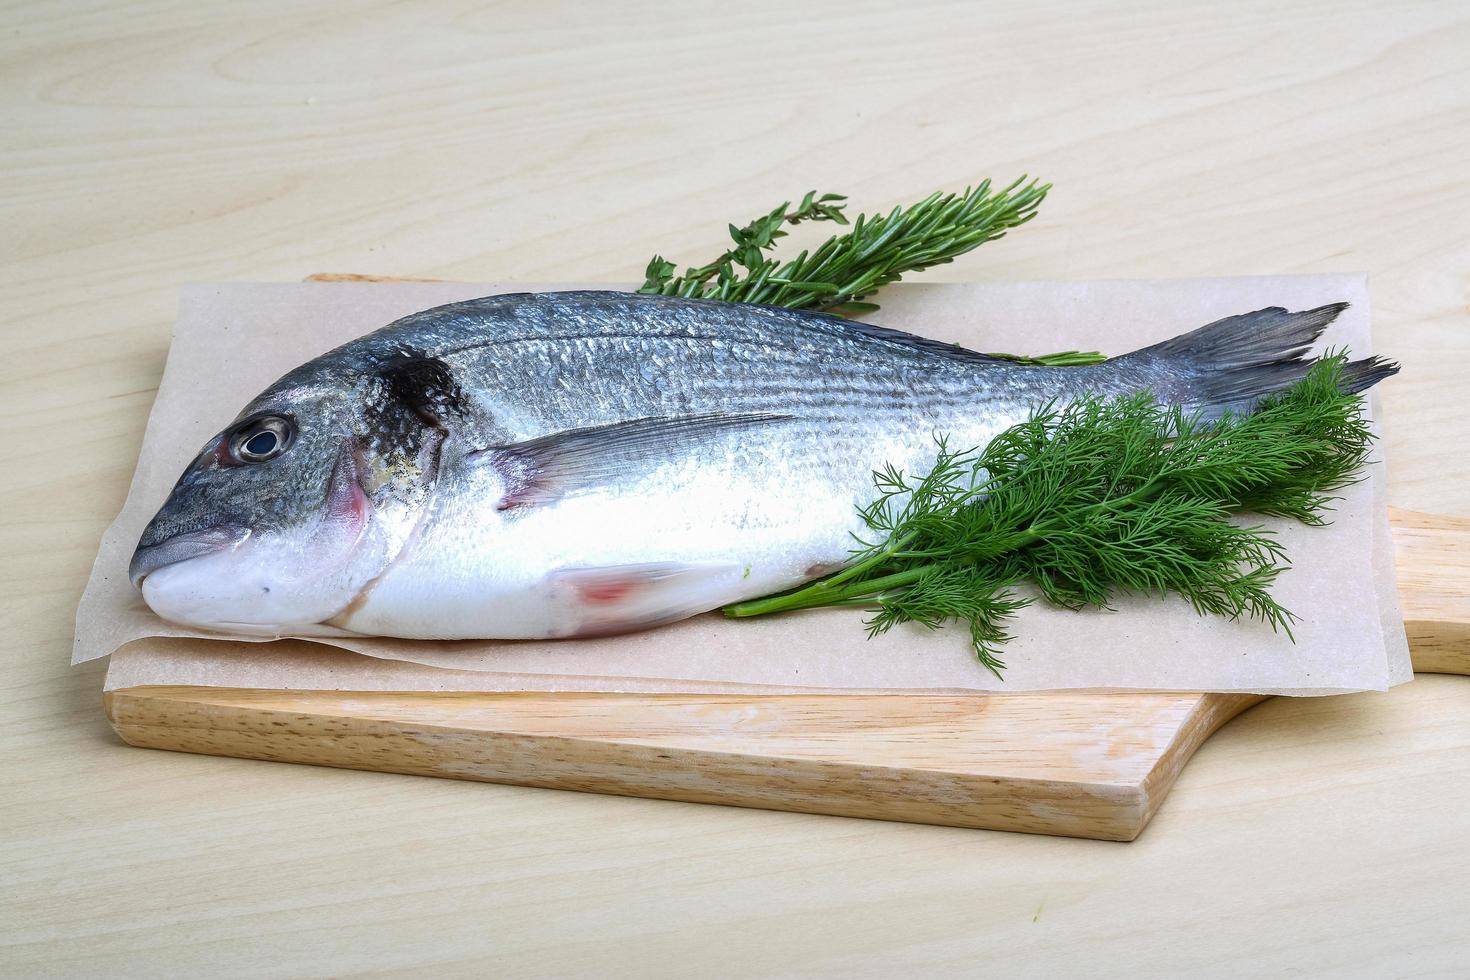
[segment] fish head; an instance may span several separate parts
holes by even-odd
[[[323,624],[346,608],[384,572],[409,538],[433,490],[444,429],[436,417],[415,404],[398,373],[396,363],[374,363],[353,371],[334,365],[308,364],[261,394],[200,450],[143,532],[130,564],[129,576],[153,611],[172,622],[208,629],[263,635],[281,635]]]

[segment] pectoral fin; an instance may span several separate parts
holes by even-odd
[[[476,451],[467,457],[472,465],[490,465],[500,472],[507,490],[499,506],[502,510],[554,501],[573,494],[613,484],[675,458],[708,441],[736,432],[787,421],[791,416],[763,413],[743,413],[641,418],[607,425],[574,429],[515,444]]]

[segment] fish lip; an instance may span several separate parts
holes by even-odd
[[[193,558],[233,548],[246,539],[251,533],[250,529],[241,525],[221,524],[175,535],[156,544],[138,547],[132,556],[128,573],[134,588],[141,588],[144,579],[155,570]]]

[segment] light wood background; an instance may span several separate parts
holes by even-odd
[[[101,531],[120,504],[165,355],[177,284],[189,279],[295,279],[317,270],[522,280],[636,278],[651,252],[697,261],[721,247],[722,227],[812,188],[849,193],[860,208],[881,208],[987,175],[1037,174],[1057,184],[1038,221],[933,278],[1135,277],[1367,270],[1378,344],[1406,367],[1383,391],[1393,504],[1470,515],[1470,309],[1470,10],[1454,2],[613,4],[76,2],[10,4],[0,19],[0,315],[4,478],[0,511],[0,975],[812,976],[1309,973],[1447,976],[1470,965],[1470,681],[1429,675],[1389,695],[1265,703],[1229,725],[1200,752],[1143,838],[1123,845],[623,799],[140,751],[119,744],[100,712],[101,664],[67,668],[72,612]]]

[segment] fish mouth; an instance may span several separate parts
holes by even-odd
[[[129,577],[134,587],[139,589],[146,576],[164,567],[197,557],[230,549],[245,540],[251,533],[249,528],[237,525],[217,525],[176,535],[156,544],[138,547],[130,562]]]

